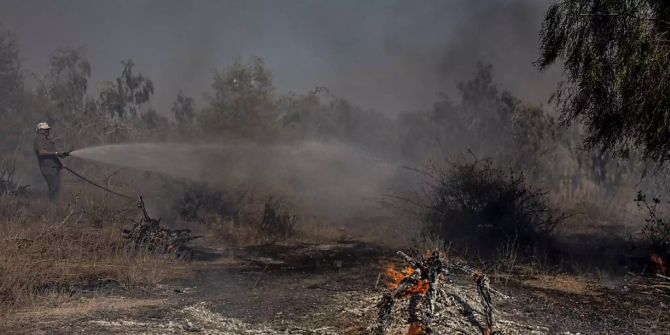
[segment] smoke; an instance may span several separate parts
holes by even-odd
[[[559,74],[554,72],[540,75],[531,63],[537,56],[537,33],[549,0],[520,0],[392,1],[384,0],[356,1],[225,1],[205,0],[194,2],[171,0],[116,1],[103,2],[80,0],[2,0],[0,4],[0,22],[18,35],[26,67],[38,73],[45,73],[49,53],[62,46],[84,46],[93,68],[92,91],[97,90],[96,83],[115,78],[121,71],[121,59],[133,58],[136,69],[154,80],[157,89],[153,103],[160,113],[168,113],[179,89],[196,98],[209,90],[213,71],[229,65],[237,55],[244,58],[254,55],[263,57],[274,74],[275,83],[281,94],[290,91],[304,92],[317,86],[326,86],[337,95],[365,108],[373,108],[389,114],[430,107],[438,91],[453,91],[453,82],[469,78],[477,61],[493,64],[503,85],[521,98],[534,103],[546,102]]]
[[[200,1],[156,0],[95,2],[82,0],[0,0],[0,23],[18,36],[26,70],[45,74],[49,55],[59,47],[83,46],[93,70],[89,88],[90,94],[97,94],[100,82],[113,79],[121,73],[121,60],[132,58],[137,71],[152,79],[156,89],[151,102],[159,113],[168,114],[179,89],[196,98],[196,108],[204,107],[199,95],[211,91],[213,73],[231,64],[236,57],[261,56],[272,73],[278,95],[292,91],[305,93],[320,85],[364,110],[374,109],[388,116],[401,112],[430,109],[441,91],[453,94],[455,82],[471,78],[477,61],[493,64],[496,78],[501,78],[501,84],[526,102],[539,104],[546,101],[556,82],[556,73],[539,74],[531,62],[537,57],[537,33],[549,0],[457,0],[453,1],[431,0],[419,2],[409,0],[331,1]],[[264,146],[243,142],[215,145],[165,144],[133,144],[96,147],[75,151],[72,155],[83,159],[161,173],[169,176],[204,182],[227,188],[250,183],[263,186],[267,193],[289,194],[316,210],[346,213],[374,203],[396,173],[395,165],[345,144],[314,142]],[[380,139],[372,122],[365,131]],[[396,143],[389,139],[383,144],[392,146]]]
[[[260,145],[249,142],[241,142],[225,144],[204,144],[154,143],[105,145],[76,150],[71,153],[72,157],[113,165],[160,173],[174,178],[194,181],[225,189],[235,189],[245,185],[262,186],[260,193],[286,195],[293,198],[309,211],[325,216],[340,217],[377,205],[377,201],[396,172],[396,166],[345,144],[311,141],[290,145]]]

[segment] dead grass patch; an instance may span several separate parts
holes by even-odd
[[[70,296],[76,291],[96,290],[99,283],[111,283],[127,289],[137,285],[157,283],[173,272],[173,266],[178,264],[177,260],[169,255],[160,255],[144,250],[128,250],[121,234],[121,228],[131,222],[133,214],[126,217],[116,216],[114,220],[109,220],[101,227],[95,227],[90,224],[94,219],[86,208],[75,202],[59,207],[23,200],[7,198],[0,198],[0,294],[0,310],[6,311],[29,305],[40,304]]]
[[[58,320],[97,314],[101,312],[126,312],[135,309],[159,306],[165,302],[163,299],[146,299],[134,298],[130,299],[121,297],[94,297],[90,298],[82,297],[78,299],[69,301],[53,306],[42,306],[28,310],[18,310],[4,320],[9,324],[19,324],[37,320]]]
[[[597,284],[584,278],[578,276],[564,275],[553,275],[545,274],[526,277],[514,278],[509,278],[509,282],[514,282],[522,286],[544,290],[551,290],[563,293],[578,295],[598,296],[602,294]]]

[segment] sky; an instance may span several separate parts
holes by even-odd
[[[214,72],[222,70],[237,58],[262,57],[272,72],[277,93],[304,93],[318,86],[325,86],[334,94],[366,109],[373,109],[392,115],[402,112],[431,108],[439,91],[455,96],[455,84],[472,76],[478,61],[493,65],[496,82],[527,102],[535,105],[546,104],[560,77],[558,69],[541,72],[531,63],[538,57],[538,32],[549,0],[402,0],[340,0],[336,1],[278,0],[215,1],[211,0],[178,1],[174,0],[68,0],[0,0],[0,28],[12,31],[18,38],[24,65],[29,71],[39,74],[46,72],[49,55],[59,47],[82,47],[92,66],[91,91],[96,92],[104,80],[112,80],[121,73],[121,60],[131,58],[136,65],[135,69],[153,80],[157,89],[151,105],[162,113],[168,113],[178,91],[182,90],[202,105],[202,96],[209,91]]]

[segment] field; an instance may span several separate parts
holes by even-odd
[[[90,334],[182,334],[190,332],[212,334],[363,334],[376,318],[378,303],[385,285],[377,278],[388,262],[397,262],[391,249],[355,242],[342,242],[331,244],[293,244],[269,247],[254,247],[202,252],[201,259],[187,264],[179,264],[158,284],[137,286],[130,289],[117,281],[109,280],[95,288],[78,288],[37,308],[16,311],[6,318],[3,331],[20,334],[85,333]],[[661,280],[629,275],[611,278],[601,278],[567,275],[528,274],[493,276],[492,285],[510,298],[495,300],[498,327],[506,334],[664,334],[663,325],[669,321],[667,311],[668,285]],[[475,288],[471,278],[455,275],[448,287],[455,293],[474,295]],[[467,325],[467,313],[461,314],[461,307],[453,306],[459,313],[444,315],[461,317]],[[466,334],[478,334],[474,325],[461,330]],[[397,324],[397,332],[406,329],[407,325]]]
[[[667,1],[582,0],[438,1],[414,1],[210,2],[95,2],[54,0],[47,4],[25,0],[0,3],[0,200],[0,334],[345,334],[349,335],[508,334],[670,334],[670,116],[670,8]]]
[[[21,334],[180,334],[189,333],[224,334],[366,334],[377,318],[379,303],[391,280],[388,276],[388,265],[400,268],[406,265],[395,252],[400,249],[412,251],[397,245],[385,245],[358,237],[341,236],[335,231],[328,236],[309,236],[307,231],[296,237],[274,244],[256,243],[249,237],[239,246],[222,242],[221,236],[255,236],[250,232],[231,229],[224,234],[206,225],[195,227],[194,233],[203,236],[188,244],[192,251],[188,259],[148,251],[130,252],[119,231],[129,222],[142,220],[140,209],[116,212],[116,219],[99,228],[84,220],[100,214],[54,209],[36,223],[27,223],[33,210],[26,212],[26,201],[4,198],[3,218],[13,223],[4,223],[1,291],[4,301],[2,332]],[[498,262],[478,264],[491,280],[491,287],[502,295],[494,295],[494,329],[510,334],[664,334],[663,325],[669,322],[666,303],[670,295],[670,285],[666,279],[629,272],[587,271],[559,271],[527,263],[505,264]],[[451,298],[440,304],[434,323],[465,334],[481,334],[482,310],[475,283],[467,274],[452,272],[442,287]],[[406,300],[395,308],[390,333],[406,333]],[[362,235],[367,229],[359,226]],[[425,240],[421,247],[430,247]]]

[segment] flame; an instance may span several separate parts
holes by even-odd
[[[413,294],[426,294],[429,288],[429,283],[427,280],[423,280],[419,279],[416,284],[408,288],[407,292]]]
[[[663,274],[663,276],[666,272],[666,266],[665,266],[663,258],[658,255],[652,253],[651,257],[651,261],[654,265],[658,274]]]
[[[388,265],[386,272],[387,277],[391,280],[387,284],[387,289],[394,290],[399,288],[400,284],[404,279],[409,277],[413,275],[415,271],[413,267],[406,267],[400,271],[397,271],[393,265]],[[405,294],[426,294],[430,285],[428,280],[418,279],[415,284],[407,288]]]
[[[411,324],[408,330],[407,335],[421,335],[425,334],[423,327],[419,322],[416,322]]]
[[[391,290],[395,290],[399,287],[402,280],[412,275],[416,271],[411,267],[407,267],[400,271],[397,271],[393,265],[389,265],[386,270],[386,275],[390,280],[387,284],[387,288]]]

